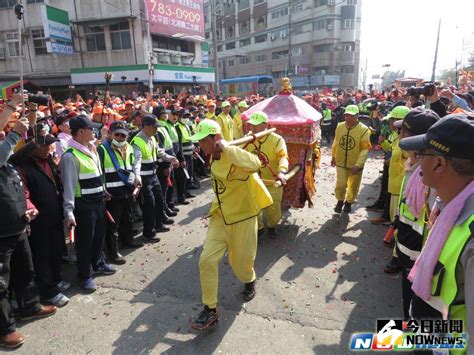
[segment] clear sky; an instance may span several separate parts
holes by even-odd
[[[382,74],[385,70],[381,64],[391,64],[390,70],[406,70],[405,75],[430,79],[431,75],[435,50],[438,22],[442,18],[437,70],[453,68],[456,61],[462,58],[465,63],[470,52],[474,52],[474,0],[362,0],[361,67],[365,67],[365,60],[368,59],[368,84],[373,74]],[[464,51],[462,49],[464,37]]]

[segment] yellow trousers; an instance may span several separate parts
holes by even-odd
[[[268,228],[275,228],[281,220],[282,216],[281,208],[281,204],[283,193],[283,188],[276,188],[271,186],[267,188],[273,200],[273,204],[265,209],[259,214],[258,219],[258,229],[260,230],[264,228],[263,219],[263,212],[265,212],[267,223]]]
[[[351,169],[337,167],[336,169],[337,177],[335,191],[335,195],[338,201],[346,201],[349,203],[353,203],[355,200],[358,194],[362,178],[362,171],[355,175],[351,175]]]
[[[202,303],[210,308],[215,308],[217,305],[218,281],[218,271],[219,265],[226,251],[228,251],[228,261],[235,275],[241,282],[246,283],[252,282],[257,278],[254,269],[254,261],[256,256],[257,246],[257,216],[231,225],[225,225],[221,212],[218,210],[211,216],[207,235],[199,263],[201,288],[202,290]]]
[[[390,221],[393,223],[397,214],[398,204],[399,206],[399,199],[400,197],[401,196],[392,194],[391,196],[389,213],[390,217]]]

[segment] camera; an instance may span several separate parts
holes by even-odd
[[[411,96],[419,97],[420,95],[429,96],[433,95],[434,91],[436,88],[434,83],[426,83],[424,86],[420,87],[410,87],[407,92],[408,95]]]
[[[40,95],[28,94],[28,101],[32,103],[36,103],[36,104],[44,106],[48,106],[49,102],[48,96]]]

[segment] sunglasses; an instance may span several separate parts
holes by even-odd
[[[117,137],[121,137],[125,138],[128,136],[122,133],[113,133],[113,135]]]

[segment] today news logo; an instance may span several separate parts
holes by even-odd
[[[463,320],[409,320],[407,323],[401,320],[387,319],[385,320],[377,320],[377,333],[356,333],[351,336],[350,349],[356,351],[410,351],[416,349],[465,349],[467,345],[467,334],[463,332]]]

